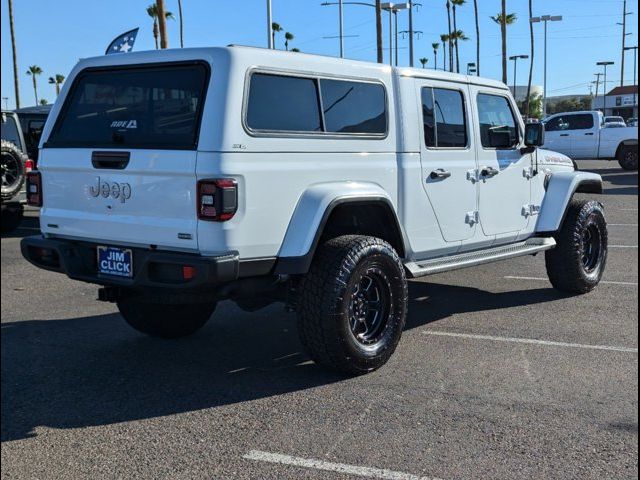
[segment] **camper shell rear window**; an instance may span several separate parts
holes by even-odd
[[[210,74],[209,66],[203,62],[181,62],[173,63],[86,69],[77,76],[66,99],[45,147],[184,149],[196,149],[201,116]]]

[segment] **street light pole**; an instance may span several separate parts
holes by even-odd
[[[344,31],[343,12],[343,0],[339,0],[339,25],[340,47],[340,58],[344,58],[344,34],[343,29]]]
[[[509,57],[509,61],[510,60],[514,61],[514,67],[513,94],[515,98],[516,96],[517,80],[517,60],[520,59],[528,59],[530,55],[517,55]]]
[[[540,17],[532,17],[530,21],[533,23],[537,23],[544,22],[544,72],[543,111],[543,115],[546,115],[547,111],[547,44],[547,32],[548,30],[547,25],[549,21],[562,21],[564,17],[560,16],[545,15]]]
[[[272,5],[271,0],[267,0],[267,26],[268,48],[270,49],[274,49],[274,46],[272,32]]]
[[[388,2],[381,5],[382,9],[389,12],[389,55],[390,57],[389,62],[393,67],[393,39],[394,35],[393,26],[393,18],[395,14],[396,29],[395,33],[396,41],[396,66],[398,62],[397,59],[397,11],[405,9],[410,8],[410,3],[398,3]]]
[[[634,74],[633,81],[633,86],[637,88],[637,54],[638,46],[633,46],[635,47],[625,47],[625,51],[633,50],[634,52],[634,65],[633,70]],[[633,103],[633,109],[637,108],[636,101],[637,101],[637,97],[636,90],[634,90],[634,95],[633,93],[634,98]],[[637,117],[637,113],[636,113],[634,109],[634,116],[635,114]]]
[[[606,108],[607,106],[607,67],[616,63],[612,61],[603,61],[596,64],[599,66],[603,66],[604,68],[604,89],[603,87],[604,101],[603,110],[604,116],[607,116]]]

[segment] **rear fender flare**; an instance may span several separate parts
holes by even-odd
[[[298,202],[288,227],[278,255],[278,259],[275,274],[299,274],[306,273],[310,265],[328,219],[335,208],[346,203],[360,204],[364,203],[371,204],[379,203],[388,207],[392,214],[401,237],[405,251],[408,243],[397,216],[396,209],[390,196],[382,187],[377,184],[365,182],[330,182],[311,186],[303,193]]]
[[[560,172],[552,174],[548,184],[546,193],[541,208],[536,227],[536,233],[553,233],[559,230],[564,220],[568,206],[575,193],[582,193],[601,194],[603,189],[601,176],[593,173],[580,171],[582,172]]]

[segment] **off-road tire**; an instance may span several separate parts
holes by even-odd
[[[118,309],[125,320],[131,327],[140,332],[151,336],[172,339],[191,335],[205,325],[215,310],[216,303],[176,304],[161,304],[142,301],[133,297],[120,299],[117,303]]]
[[[625,146],[621,148],[618,154],[618,161],[620,165],[624,170],[633,171],[638,171],[638,146],[636,145],[634,146]]]
[[[5,201],[9,200],[18,194],[25,180],[24,159],[24,155],[14,143],[1,139],[0,143],[1,157],[0,161],[1,169],[1,199]]]
[[[555,236],[557,244],[556,248],[546,252],[546,265],[548,276],[553,286],[560,291],[571,293],[584,294],[594,289],[601,280],[606,266],[608,246],[608,237],[607,226],[602,205],[598,201],[574,200],[569,205],[564,222],[560,229]],[[595,241],[588,240],[597,237]]]
[[[353,375],[363,374],[377,369],[386,363],[395,350],[401,336],[406,320],[408,297],[408,287],[403,265],[398,255],[391,245],[379,238],[350,235],[338,237],[328,241],[320,247],[308,272],[300,284],[298,307],[298,329],[301,342],[313,360],[323,367]],[[378,332],[368,345],[353,332],[350,322],[358,286],[370,277],[376,278],[380,285],[380,301],[383,297],[388,306],[378,328]]]
[[[1,216],[0,220],[1,226],[1,233],[5,234],[10,233],[17,229],[23,218],[24,207],[20,204],[7,206],[3,204],[1,211]]]

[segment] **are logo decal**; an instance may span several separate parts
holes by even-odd
[[[110,125],[111,129],[112,128],[137,129],[137,120],[114,120]]]

